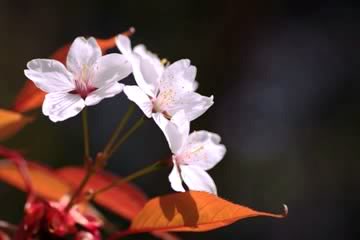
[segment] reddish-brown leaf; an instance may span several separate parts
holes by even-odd
[[[71,187],[62,179],[58,176],[51,170],[32,162],[27,161],[27,165],[33,191],[40,196],[50,200],[59,200],[63,196],[71,191]],[[23,178],[14,164],[10,162],[4,160],[0,162],[0,179],[5,182],[13,186],[18,188],[23,191],[26,191],[26,185]]]
[[[5,233],[0,230],[0,240],[10,240],[10,239],[9,235]]]
[[[36,109],[41,106],[46,94],[36,87],[32,81],[27,80],[24,86],[19,93],[16,98],[13,105],[13,109],[18,112],[25,112]],[[66,45],[60,48],[53,53],[49,58],[55,59],[65,64],[67,56],[70,46],[70,44],[66,44]],[[103,53],[104,53],[110,49],[115,47],[115,36],[107,39],[97,39],[97,41]],[[131,35],[130,29],[128,32],[122,34]]]
[[[185,231],[198,232],[207,231],[226,226],[242,219],[247,218],[261,216],[281,218],[287,215],[287,209],[285,205],[285,212],[283,215],[261,212],[239,205],[235,204],[211,194],[203,192],[190,191],[190,192],[171,194],[151,199],[133,221],[129,230],[118,234],[111,239],[115,239],[127,235],[136,233],[154,231]]]
[[[27,124],[32,121],[31,117],[24,116],[23,114],[12,111],[1,109],[0,110],[0,141],[4,140],[12,136],[18,132],[20,130]]]
[[[95,198],[95,202],[122,217],[126,219],[131,220],[138,214],[147,202],[147,197],[140,189],[133,185],[128,183],[124,183],[105,192],[100,194]],[[109,185],[114,181],[118,181],[120,178],[103,171],[98,173],[91,178],[84,191],[99,189]],[[74,187],[78,186],[85,173],[84,169],[79,167],[66,167],[57,170],[57,175],[69,182]],[[179,240],[179,238],[173,234],[162,232],[151,232],[152,235],[164,240]]]

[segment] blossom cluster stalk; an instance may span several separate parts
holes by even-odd
[[[86,198],[84,198],[88,201],[93,200],[99,195],[115,187],[120,186],[120,185],[134,180],[140,177],[144,176],[148,174],[156,171],[167,165],[167,161],[163,162],[164,161],[158,161],[144,168],[133,173],[128,176],[121,179],[113,182],[107,186],[104,187],[100,189],[98,189],[88,194]]]

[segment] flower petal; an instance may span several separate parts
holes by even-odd
[[[166,137],[165,130],[166,126],[171,122],[165,117],[163,113],[157,112],[154,113],[152,113],[152,118],[153,118],[155,122],[164,133]]]
[[[135,80],[139,87],[148,95],[152,97],[156,97],[156,91],[158,87],[159,78],[163,71],[163,67],[159,59],[155,55],[148,51],[146,49],[143,45],[137,45],[132,52],[130,39],[126,36],[121,34],[116,37],[116,44],[119,49],[121,53],[123,53],[132,64],[133,72]]]
[[[180,174],[178,166],[177,166],[175,161],[173,160],[174,165],[173,166],[172,170],[168,177],[169,180],[172,188],[175,191],[181,192],[185,192],[185,190],[182,184],[182,180]]]
[[[182,148],[186,142],[186,140],[189,134],[190,127],[190,123],[187,119],[184,111],[179,111],[178,113],[174,115],[170,121],[165,118],[162,113],[156,113],[152,115],[155,117],[153,117],[155,121],[163,132],[167,140],[172,153],[176,154],[176,153],[180,152]]]
[[[209,107],[213,105],[213,96],[208,97],[204,96],[201,95],[195,92],[188,92],[181,95],[177,96],[172,103],[168,105],[166,110],[172,115],[181,110],[184,110],[186,115],[189,120],[190,121],[191,121],[197,118],[207,111]]]
[[[66,61],[67,67],[74,75],[80,74],[82,70],[84,65],[91,67],[96,61],[102,55],[101,50],[97,43],[95,38],[91,37],[87,39],[83,37],[77,37],[72,44],[69,50]]]
[[[221,139],[219,135],[217,134],[202,130],[203,131],[196,131],[190,134],[187,140],[187,142],[182,151],[188,153],[185,162],[190,165],[196,166],[205,170],[208,170],[214,167],[218,162],[222,160],[226,152],[226,149],[224,145],[220,144]]]
[[[101,57],[97,60],[94,66],[94,75],[91,81],[92,86],[100,88],[107,84],[116,82],[128,76],[132,72],[131,65],[124,55],[113,53],[114,54],[109,54]]]
[[[121,53],[123,53],[125,55],[130,55],[132,54],[131,43],[130,39],[126,36],[122,34],[120,34],[116,36],[116,44]]]
[[[186,59],[182,59],[175,62],[166,68],[160,82],[160,91],[165,91],[168,89],[172,89],[177,92],[186,92],[190,91],[192,92],[196,90],[198,86],[198,84],[195,80],[197,70],[195,66],[190,65],[190,60]]]
[[[83,99],[79,95],[66,93],[50,93],[45,96],[45,98],[42,109],[44,115],[49,116],[50,120],[54,122],[62,121],[72,117],[76,115],[85,107],[85,103]]]
[[[190,190],[199,191],[203,191],[211,193],[217,195],[217,189],[215,183],[208,173],[202,169],[198,167],[189,165],[180,165],[181,175],[183,180]]]
[[[67,92],[71,91],[75,89],[75,84],[71,73],[67,71],[64,65],[58,61],[54,60],[46,59],[35,59],[27,62],[27,68],[24,72],[27,77],[34,82],[35,85],[43,91],[48,92]]]
[[[154,97],[156,96],[159,86],[160,77],[161,77],[164,71],[164,67],[157,55],[153,54],[152,52],[148,51],[144,45],[137,45],[134,49],[134,53],[137,55],[138,61],[134,63],[134,76],[136,81],[140,88],[142,88],[149,96]]]
[[[136,103],[138,106],[144,113],[148,118],[150,118],[152,113],[152,103],[149,97],[137,86],[125,86],[124,89],[124,93],[127,95],[128,99]]]
[[[140,44],[136,46],[135,46],[133,50],[134,54],[135,53],[142,58],[145,59],[149,60],[153,66],[154,65],[156,68],[156,72],[160,75],[163,73],[164,69],[165,69],[163,63],[162,65],[161,61],[157,55],[147,49],[145,45],[141,44]]]
[[[85,101],[85,105],[89,106],[94,105],[98,103],[103,99],[112,97],[118,94],[123,90],[124,86],[125,85],[116,82],[114,83],[110,83],[92,92],[86,97]]]

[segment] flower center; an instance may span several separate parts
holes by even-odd
[[[75,89],[74,93],[77,94],[78,94],[84,99],[93,91],[97,89],[91,85],[91,81],[90,80],[92,76],[92,71],[89,67],[88,65],[84,64],[80,72],[76,78],[75,81]]]
[[[183,165],[191,164],[191,162],[198,160],[196,155],[201,153],[201,152],[204,148],[204,146],[202,145],[197,145],[199,146],[195,146],[195,147],[176,156],[176,160],[178,164]]]
[[[171,116],[169,112],[168,111],[169,107],[172,103],[174,99],[175,95],[175,92],[171,89],[165,89],[167,90],[160,91],[157,97],[152,100],[153,106],[153,112],[160,112],[164,114],[167,118],[171,118]]]

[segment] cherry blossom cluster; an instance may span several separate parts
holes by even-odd
[[[195,80],[197,71],[187,58],[171,63],[161,60],[158,56],[147,50],[144,45],[138,45],[132,48],[130,40],[127,36],[119,34],[116,38],[116,45],[121,53],[114,53],[103,55],[95,39],[91,37],[87,39],[83,37],[76,38],[70,47],[65,66],[60,62],[50,59],[34,59],[28,62],[25,74],[39,88],[47,93],[41,111],[54,122],[62,121],[75,116],[87,106],[98,104],[101,100],[115,96],[123,91],[130,101],[134,102],[142,111],[147,118],[152,118],[162,131],[168,143],[172,153],[173,168],[169,176],[169,180],[173,189],[181,192],[185,191],[183,183],[191,190],[204,191],[217,194],[216,184],[206,171],[212,168],[224,157],[226,150],[225,146],[220,143],[220,136],[214,133],[203,130],[190,133],[190,122],[196,119],[204,113],[213,105],[213,96],[207,97],[196,92],[199,83]],[[132,73],[136,84],[126,86],[119,82]]]
[[[48,235],[63,237],[73,235],[75,240],[84,240],[88,239],[93,240],[101,240],[100,228],[101,228],[103,224],[100,219],[96,217],[96,213],[88,214],[81,210],[79,205],[75,205],[68,211],[65,210],[69,200],[69,196],[65,196],[59,201],[46,201],[37,197],[29,197],[25,206],[25,215],[17,233],[15,239],[21,239],[28,240],[33,239],[33,236],[39,236],[39,238],[47,239],[51,237]]]

